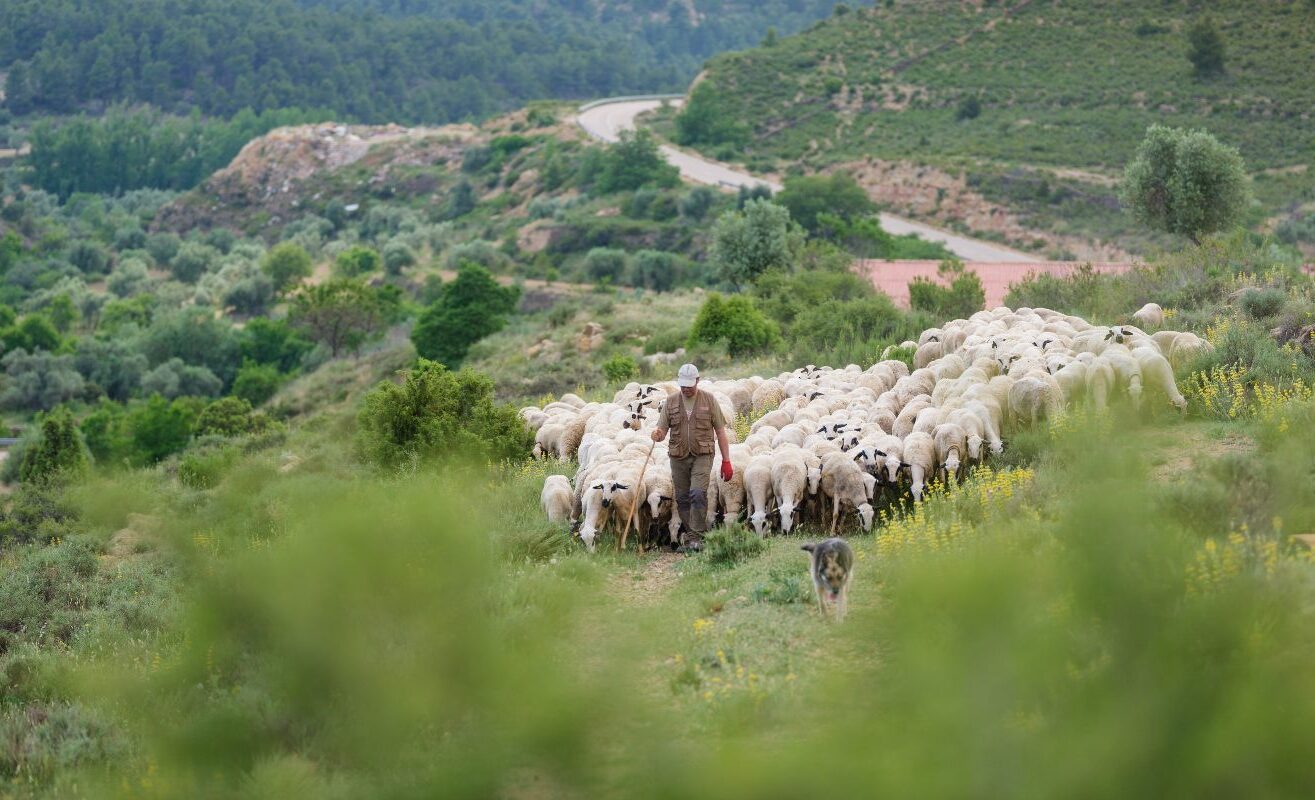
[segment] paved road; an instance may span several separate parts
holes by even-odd
[[[925,239],[942,243],[961,259],[982,262],[1033,263],[1042,259],[1000,245],[962,236],[897,216],[881,213],[880,219],[883,229],[897,235],[915,233]],[[733,189],[743,186],[766,185],[774,191],[781,190],[780,184],[737,171],[725,165],[664,145],[660,149],[669,162],[678,167],[683,178],[689,181]],[[627,100],[597,105],[580,113],[576,119],[582,129],[592,137],[608,142],[616,141],[621,132],[635,129],[635,116],[660,107],[660,100]]]

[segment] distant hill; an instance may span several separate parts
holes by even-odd
[[[1210,2],[1057,1],[961,2],[954,0],[909,0],[840,14],[770,46],[713,57],[692,103],[717,110],[721,120],[690,137],[690,145],[763,171],[866,163],[870,182],[881,198],[935,216],[948,204],[973,205],[965,196],[1003,207],[1022,238],[1030,228],[1062,246],[1067,238],[1107,239],[1137,250],[1155,241],[1133,230],[1119,209],[1113,184],[1150,123],[1205,128],[1240,149],[1255,177],[1255,189],[1267,217],[1298,213],[1299,204],[1315,200],[1315,139],[1311,135],[1315,104],[1315,2]],[[1207,9],[1225,44],[1224,73],[1212,78],[1196,78],[1187,56],[1187,30]],[[897,163],[927,164],[941,169],[940,191],[930,196],[900,191]],[[1008,223],[992,229],[1009,234]]]
[[[680,91],[710,54],[759,42],[773,26],[782,33],[795,31],[830,13],[835,0],[772,0],[753,2],[698,0],[595,2],[588,0],[115,0],[18,0],[0,4],[0,74],[6,73],[4,108],[17,115],[94,111],[118,101],[149,103],[171,113],[198,109],[208,115],[229,116],[245,108],[260,110],[292,107],[332,109],[342,119],[364,122],[438,123],[491,116],[537,99],[594,97],[633,92]]]

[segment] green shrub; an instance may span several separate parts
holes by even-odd
[[[532,441],[513,407],[494,403],[492,380],[468,368],[454,373],[441,364],[422,358],[400,386],[388,380],[380,384],[366,396],[358,421],[357,449],[362,458],[380,469],[391,471],[423,464],[514,461],[528,458]]]
[[[216,266],[221,255],[218,250],[207,245],[195,242],[188,242],[181,245],[170,264],[170,268],[175,279],[187,283],[193,283]]]
[[[966,318],[983,308],[985,303],[985,293],[980,279],[975,273],[965,271],[961,262],[948,260],[940,265],[939,274],[950,281],[950,287],[945,287],[928,279],[916,278],[909,284],[910,305],[913,309],[926,312],[941,322]]]
[[[180,460],[178,467],[178,477],[181,483],[190,488],[202,490],[214,488],[231,469],[240,457],[241,451],[235,446],[221,446],[219,447],[205,447],[189,449]]]
[[[345,278],[355,278],[370,274],[378,270],[381,265],[381,258],[378,252],[368,247],[358,245],[350,248],[339,254],[335,260],[335,270],[338,275]]]
[[[170,402],[158,394],[130,409],[124,423],[132,438],[133,462],[143,465],[153,464],[170,455],[184,449],[190,440],[195,420],[199,412],[196,402],[193,398],[180,398]]]
[[[637,363],[633,357],[621,354],[617,354],[606,360],[601,367],[604,375],[608,382],[614,384],[622,384],[632,379],[638,374],[639,368]]]
[[[194,428],[194,433],[199,436],[208,435],[231,437],[262,433],[270,429],[272,423],[265,414],[254,411],[250,402],[240,397],[230,396],[216,400],[205,407],[198,416]]]
[[[594,282],[608,281],[612,284],[620,283],[626,271],[627,263],[627,256],[623,250],[608,248],[594,248],[586,255],[583,266],[585,274],[589,281]]]
[[[770,349],[779,337],[776,325],[756,308],[751,298],[744,296],[732,296],[728,300],[713,292],[704,302],[690,332],[687,346],[692,349],[698,343],[712,344],[725,343],[728,353],[734,357]]]
[[[1263,320],[1274,316],[1280,312],[1287,299],[1287,295],[1283,290],[1276,288],[1252,288],[1243,292],[1238,300],[1238,304],[1246,315],[1254,320]]]
[[[277,391],[283,379],[277,368],[271,365],[265,365],[247,361],[238,372],[232,388],[232,394],[253,406],[259,406],[271,398]]]
[[[981,104],[979,100],[976,96],[970,95],[961,100],[956,109],[955,117],[957,121],[964,121],[974,119],[981,115]]]
[[[414,251],[404,243],[399,241],[392,241],[383,248],[383,263],[386,273],[393,276],[401,275],[405,269],[415,265],[417,260]]]
[[[789,210],[791,218],[806,230],[814,234],[819,232],[823,215],[849,223],[866,218],[875,213],[877,208],[866,192],[848,172],[838,172],[831,175],[822,175],[787,178],[782,190],[773,201]]]
[[[273,282],[276,291],[284,293],[312,274],[312,263],[311,256],[300,244],[293,242],[283,242],[274,246],[265,256],[260,266]]]
[[[718,568],[729,568],[739,562],[755,558],[767,550],[767,542],[751,530],[741,524],[734,524],[708,533],[704,540],[703,552],[708,564]]]
[[[800,577],[799,570],[785,570],[773,567],[769,572],[767,581],[756,585],[751,593],[754,601],[781,605],[804,604],[812,601],[812,591],[804,577]]]

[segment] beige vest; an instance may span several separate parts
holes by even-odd
[[[678,391],[668,396],[665,408],[665,424],[669,431],[669,455],[673,458],[682,458],[688,455],[710,455],[714,453],[715,435],[713,425],[712,396],[699,389],[694,396],[693,410],[691,416],[687,419],[684,407],[682,394]]]

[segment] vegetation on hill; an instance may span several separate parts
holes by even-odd
[[[111,795],[318,796],[407,793],[513,794],[529,786],[589,795],[718,796],[731,784],[749,793],[814,791],[820,748],[850,764],[827,783],[835,791],[922,794],[934,782],[945,793],[1014,792],[1024,763],[1029,787],[1054,796],[1089,790],[1092,751],[1106,753],[1101,780],[1120,794],[1207,794],[1240,786],[1298,795],[1313,779],[1300,734],[1315,712],[1309,608],[1312,558],[1291,535],[1315,525],[1315,460],[1301,431],[1315,423],[1309,341],[1276,341],[1269,328],[1315,323],[1312,279],[1241,236],[1213,238],[1129,275],[1033,279],[1016,288],[1015,303],[1045,304],[1116,323],[1148,295],[1164,302],[1173,326],[1205,333],[1217,350],[1179,376],[1192,398],[1186,420],[1171,412],[1086,419],[1080,414],[1011,437],[1004,456],[914,508],[888,507],[873,534],[845,531],[859,556],[848,620],[839,626],[818,621],[799,545],[821,531],[759,541],[732,529],[686,560],[572,545],[568,529],[543,522],[537,499],[545,475],[572,472],[572,464],[527,463],[528,442],[511,407],[496,403],[488,379],[406,356],[359,381],[335,370],[373,360],[335,361],[300,379],[299,393],[325,398],[352,384],[362,389],[288,419],[277,431],[231,399],[201,412],[205,431],[162,467],[68,472],[61,492],[40,481],[18,484],[0,518],[0,675],[0,789],[21,796]],[[853,275],[817,269],[760,277],[752,299],[772,319],[811,315],[807,327],[845,315],[816,301],[842,293]],[[666,293],[642,300],[589,292],[578,296],[578,314],[609,312],[612,330],[642,319],[693,322],[693,295]],[[155,398],[150,423],[162,442],[194,408]],[[39,451],[59,463],[79,446],[62,413],[49,416],[63,446]],[[533,316],[520,315],[475,350],[512,338]],[[938,772],[947,741],[969,769]],[[766,372],[772,365],[738,360],[717,370]],[[589,379],[586,397],[610,396],[615,387]],[[89,445],[111,426],[82,423]],[[841,363],[807,348],[812,363]]]
[[[1292,222],[1292,239],[1301,238],[1315,192],[1307,130],[1315,95],[1307,76],[1315,71],[1315,18],[1308,3],[1230,2],[1210,4],[1211,24],[1227,56],[1223,70],[1199,76],[1187,52],[1216,51],[1208,36],[1200,34],[1198,3],[978,3],[934,1],[883,3],[820,23],[801,34],[752,50],[715,56],[677,123],[676,135],[692,146],[763,172],[799,168],[810,171],[877,160],[932,165],[963,182],[947,191],[971,191],[1018,214],[1027,228],[1043,233],[1112,240],[1134,250],[1168,242],[1139,233],[1121,211],[1114,183],[1149,125],[1158,124],[1208,131],[1239,150],[1251,172],[1260,207],[1248,221],[1271,217]]]
[[[0,72],[6,73],[4,107],[16,115],[97,110],[118,101],[150,104],[170,112],[230,116],[244,109],[332,108],[342,120],[377,122],[428,123],[487,117],[542,97],[585,98],[638,92],[679,91],[690,81],[705,58],[722,50],[755,44],[772,28],[789,33],[831,12],[833,0],[746,2],[645,3],[501,0],[490,2],[394,2],[318,0],[187,0],[181,4],[150,0],[106,0],[92,4],[68,0],[6,3],[0,10]]]

